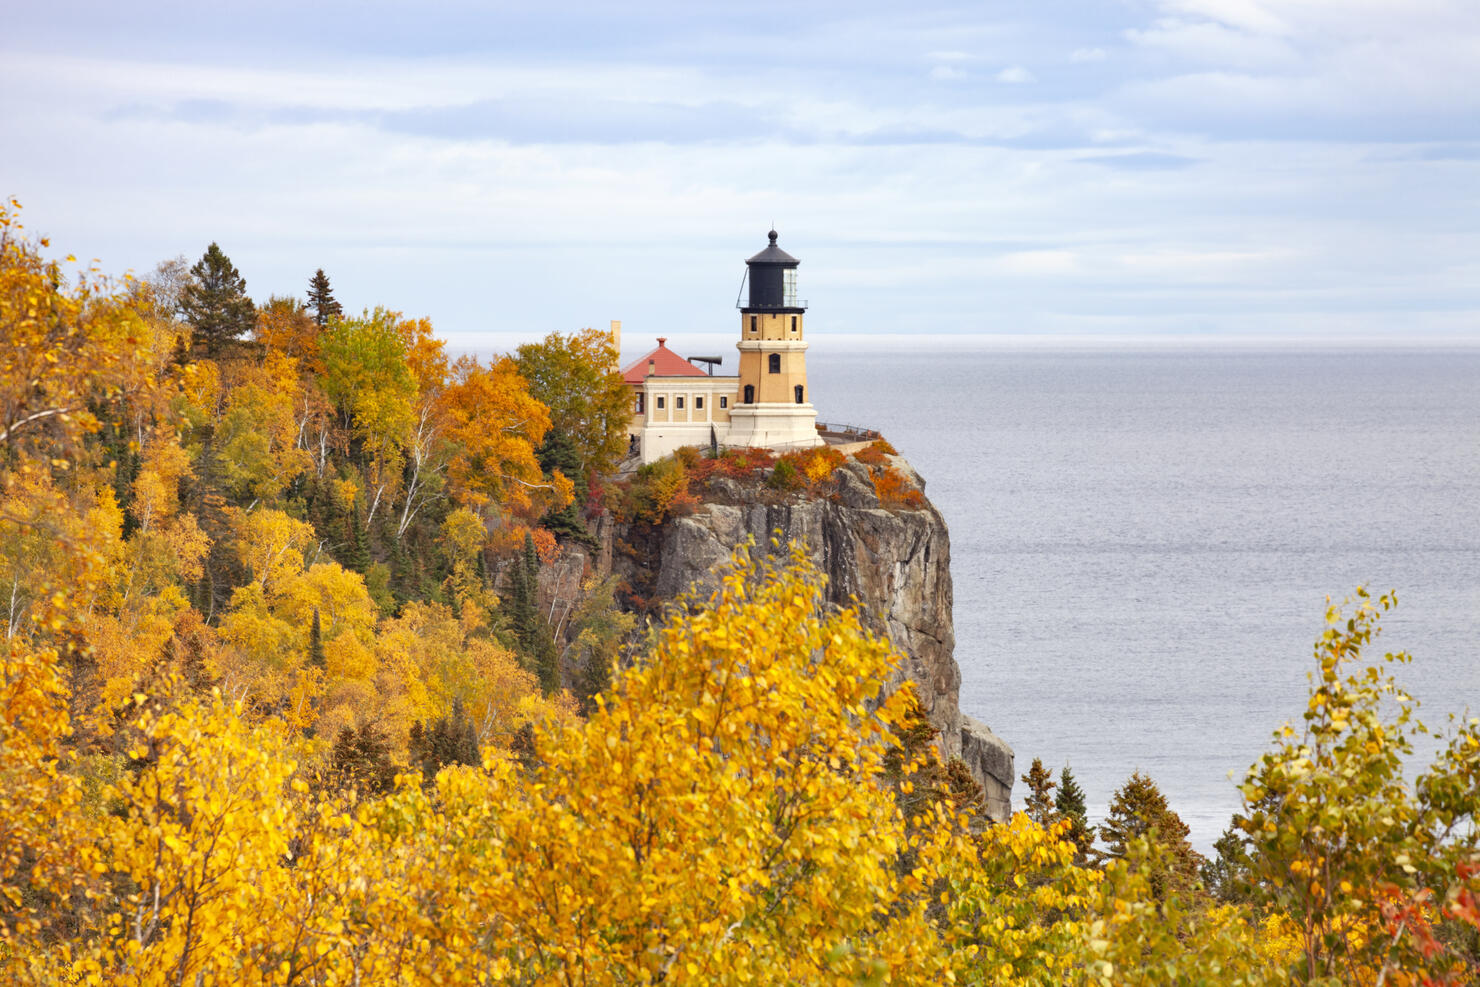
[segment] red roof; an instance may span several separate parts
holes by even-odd
[[[658,337],[658,347],[625,367],[622,372],[625,383],[640,385],[649,374],[649,361],[653,364],[652,374],[658,376],[708,376],[705,372],[666,347],[666,337]]]

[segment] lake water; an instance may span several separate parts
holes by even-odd
[[[1272,730],[1301,714],[1326,597],[1343,598],[1357,586],[1398,591],[1400,603],[1376,650],[1409,650],[1416,661],[1400,673],[1432,724],[1468,706],[1480,710],[1480,348],[1318,347],[1083,343],[1060,345],[874,343],[861,351],[819,339],[808,356],[813,400],[822,419],[878,427],[927,479],[929,495],[947,519],[952,538],[957,658],[963,672],[961,706],[1014,745],[1020,774],[1036,755],[1055,770],[1068,761],[1100,816],[1114,790],[1137,768],[1153,777],[1206,850],[1240,804],[1233,782],[1265,750]]]

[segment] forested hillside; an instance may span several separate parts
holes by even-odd
[[[429,323],[382,308],[346,314],[322,269],[305,276],[306,296],[253,303],[227,254],[213,243],[195,265],[169,262],[147,278],[116,281],[47,258],[48,243],[27,237],[13,205],[0,214],[0,577],[0,978],[13,983],[213,984],[556,983],[1401,984],[1475,983],[1480,873],[1473,816],[1480,797],[1480,720],[1452,721],[1435,764],[1408,780],[1415,705],[1391,676],[1402,655],[1367,663],[1385,597],[1330,611],[1301,725],[1281,729],[1242,785],[1247,807],[1209,862],[1200,859],[1151,779],[1133,777],[1097,834],[1069,772],[1029,771],[1029,813],[987,826],[974,782],[934,756],[931,731],[909,686],[890,687],[899,658],[854,613],[830,608],[803,552],[737,553],[712,597],[685,600],[645,635],[614,601],[622,589],[590,576],[581,603],[555,621],[535,604],[539,569],[583,542],[605,502],[629,520],[656,519],[693,499],[689,485],[717,473],[766,471],[768,489],[822,491],[840,456],[683,455],[614,488],[607,479],[624,444],[626,398],[604,333],[557,334],[496,360],[451,359]],[[875,449],[864,454],[884,509],[910,495]]]

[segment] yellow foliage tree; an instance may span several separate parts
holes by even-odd
[[[444,434],[455,450],[448,464],[448,478],[458,502],[485,517],[490,507],[527,518],[537,517],[546,510],[563,506],[572,500],[574,484],[557,472],[552,480],[545,481],[535,451],[551,424],[547,409],[531,396],[515,362],[505,357],[484,368],[474,357],[461,357],[453,367],[453,381],[443,395],[447,426]]]

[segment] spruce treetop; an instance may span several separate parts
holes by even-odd
[[[1044,766],[1040,758],[1035,758],[1028,773],[1020,777],[1028,787],[1025,810],[1030,818],[1043,825],[1051,824],[1056,818],[1055,805],[1052,791],[1056,786],[1051,774]]]
[[[192,325],[199,339],[211,353],[253,329],[255,322],[255,307],[246,293],[246,283],[227,256],[216,243],[212,242],[201,258],[190,270],[191,280],[180,293],[180,310],[186,321]]]
[[[332,318],[342,316],[343,312],[341,304],[334,298],[329,278],[321,267],[311,276],[307,297],[307,307],[313,311],[315,322],[320,326],[326,326]]]

